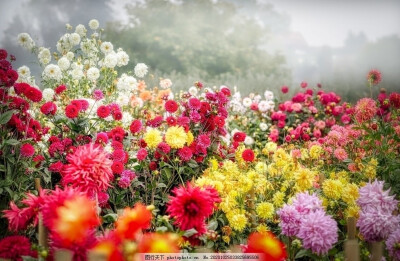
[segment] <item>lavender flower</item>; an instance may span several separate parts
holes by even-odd
[[[293,205],[288,205],[286,204],[277,212],[280,218],[280,222],[279,225],[281,228],[283,234],[287,236],[293,236],[297,235],[298,232],[300,227],[301,219],[301,215],[296,209]]]
[[[398,201],[394,199],[394,196],[389,196],[390,190],[383,191],[384,182],[376,180],[374,182],[366,184],[364,187],[360,188],[359,193],[359,198],[357,201],[358,205],[361,207],[362,211],[368,211],[373,209],[376,210],[380,210],[385,213],[391,213],[398,208],[397,207]]]
[[[362,210],[356,225],[360,228],[360,232],[363,236],[365,240],[370,241],[380,241],[385,239],[389,236],[390,232],[394,230],[399,227],[400,218],[399,216],[395,216],[390,213],[386,213],[379,210],[370,210],[366,211]]]
[[[398,261],[400,260],[400,228],[399,228],[393,232],[388,238],[386,242],[386,247],[390,255],[393,259],[393,260]]]
[[[317,197],[315,193],[311,194],[311,195],[307,192],[303,192],[305,193],[298,193],[292,203],[292,204],[300,214],[304,215],[317,210],[323,210],[322,205],[322,201]]]
[[[311,251],[320,255],[325,254],[331,249],[338,239],[338,229],[337,224],[334,219],[330,216],[326,215],[325,210],[316,210],[315,212],[311,212],[305,216],[302,220],[301,225],[299,231],[297,235],[303,242],[303,247],[307,249],[311,249]]]

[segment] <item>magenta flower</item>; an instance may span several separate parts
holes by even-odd
[[[399,228],[392,233],[391,233],[386,242],[386,247],[390,255],[393,259],[394,260],[400,260],[400,247],[399,249],[400,241],[400,228]]]

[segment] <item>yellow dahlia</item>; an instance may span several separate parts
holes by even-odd
[[[159,130],[155,129],[149,129],[145,134],[143,138],[149,148],[156,148],[158,145],[162,140],[161,134]]]
[[[170,147],[174,149],[178,149],[183,148],[185,144],[187,141],[187,134],[182,126],[173,126],[169,128],[168,129],[165,134],[165,140]]]
[[[272,203],[267,202],[263,202],[259,204],[258,204],[256,208],[257,215],[262,218],[265,219],[269,219],[273,217],[275,209]]]

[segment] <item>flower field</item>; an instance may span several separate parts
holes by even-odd
[[[400,93],[389,93],[378,87],[383,75],[377,69],[366,73],[366,83],[371,95],[351,104],[334,92],[303,82],[297,87],[284,86],[279,90],[245,96],[229,86],[209,87],[199,79],[184,91],[174,92],[173,79],[156,79],[145,63],[131,65],[126,51],[102,40],[98,20],[91,20],[87,28],[83,25],[69,27],[53,49],[38,46],[28,34],[20,33],[18,41],[27,51],[35,54],[42,69],[40,79],[32,76],[29,67],[12,68],[15,57],[0,49],[0,212],[0,258],[12,260],[60,260],[60,253],[72,260],[136,260],[140,253],[224,253],[228,252],[261,253],[264,260],[384,260],[400,260],[400,217],[398,213],[400,186]],[[119,73],[123,68],[133,68],[130,73]]]

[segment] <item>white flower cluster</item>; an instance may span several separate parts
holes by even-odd
[[[24,48],[30,51],[34,46],[35,48],[35,43],[29,34],[25,33],[22,33],[18,35],[18,41],[19,45],[20,45]]]
[[[164,79],[160,80],[160,84],[159,82],[161,88],[163,89],[167,89],[171,87],[172,85],[172,81],[169,79]]]

